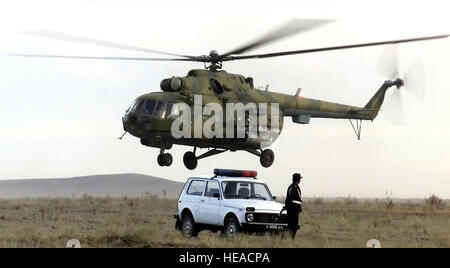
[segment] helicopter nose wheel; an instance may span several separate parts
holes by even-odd
[[[183,160],[184,164],[187,169],[192,170],[196,169],[196,168],[198,164],[198,160],[195,154],[196,153],[190,152],[186,152],[184,155]]]
[[[268,149],[267,149],[263,151],[260,156],[260,162],[263,167],[267,168],[271,166],[272,166],[273,163],[275,159],[274,153],[272,150]]]
[[[158,158],[157,159],[158,164],[162,167],[167,166],[167,167],[171,166],[173,162],[173,158],[171,154],[167,153],[162,153],[164,154],[159,154]]]

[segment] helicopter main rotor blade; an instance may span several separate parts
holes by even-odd
[[[258,39],[243,46],[233,50],[225,54],[221,55],[222,58],[232,55],[241,54],[248,51],[267,44],[284,38],[297,33],[307,31],[327,23],[332,22],[332,20],[307,20],[293,19],[286,24],[275,30]]]
[[[119,60],[140,61],[198,61],[197,59],[183,58],[144,58],[122,57],[107,57],[85,56],[79,56],[57,55],[49,55],[29,54],[6,54],[4,55],[23,57],[45,58],[52,58],[73,59],[84,59],[105,60]]]
[[[32,31],[22,32],[22,34],[35,36],[38,37],[58,40],[63,41],[93,45],[112,48],[130,50],[134,51],[152,53],[165,55],[172,56],[190,58],[195,58],[194,56],[184,55],[175,54],[173,53],[150,49],[133,46],[94,39],[81,36],[52,31],[46,30],[38,30],[36,31]]]
[[[368,43],[350,45],[330,47],[301,50],[280,52],[263,54],[254,55],[234,56],[229,56],[222,60],[227,61],[249,59],[255,59],[275,57],[291,55],[312,53],[328,51],[337,50],[366,47],[374,46],[378,46],[392,44],[398,44],[403,43],[423,41],[430,40],[441,39],[449,37],[450,35],[440,35],[436,36],[433,36],[417,38],[409,39],[396,40],[380,42]]]

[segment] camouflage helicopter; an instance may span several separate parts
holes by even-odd
[[[250,55],[242,55],[246,52],[297,33],[307,31],[330,22],[326,20],[294,20],[252,42],[223,54],[213,50],[207,55],[198,56],[182,55],[121,44],[50,31],[39,31],[25,32],[25,34],[52,39],[165,55],[171,58],[88,57],[78,56],[52,55],[11,54],[15,56],[79,59],[154,61],[202,62],[205,68],[190,70],[186,76],[163,79],[160,85],[161,92],[153,92],[138,97],[126,112],[122,120],[125,133],[120,139],[127,133],[139,138],[142,145],[160,149],[157,161],[159,165],[169,167],[173,162],[173,157],[168,151],[175,145],[193,146],[193,151],[186,152],[182,160],[187,169],[194,170],[197,166],[199,160],[229,151],[246,151],[259,157],[261,165],[267,168],[271,166],[275,159],[274,152],[268,148],[280,134],[284,123],[284,117],[291,117],[293,122],[299,124],[308,124],[311,118],[349,119],[359,140],[363,120],[373,121],[378,115],[388,89],[394,87],[399,89],[405,85],[396,70],[390,73],[391,80],[386,80],[365,106],[359,107],[305,98],[300,95],[300,90],[294,95],[277,93],[255,88],[253,79],[242,75],[229,73],[221,69],[224,62],[249,59],[258,59],[301,54],[412,42],[445,38],[450,35],[443,35],[379,42],[289,51]],[[195,96],[199,96],[203,106],[214,103],[224,107],[229,103],[278,104],[280,113],[267,115],[267,121],[277,123],[278,129],[267,129],[268,135],[247,136],[232,138],[205,138],[204,135],[176,138],[171,131],[180,109],[179,104],[184,104],[193,108]],[[248,128],[248,112],[243,116],[235,115],[236,127],[243,120],[246,128]],[[197,148],[209,150],[201,155],[197,155]],[[193,112],[189,117],[192,119],[189,124],[195,125],[195,116]],[[200,113],[200,121],[203,125],[206,121]]]

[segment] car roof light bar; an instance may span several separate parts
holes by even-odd
[[[250,177],[254,178],[257,177],[257,171],[243,170],[239,170],[221,169],[216,169],[215,168],[214,173],[216,176],[233,177]]]

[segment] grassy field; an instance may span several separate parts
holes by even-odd
[[[206,231],[200,233],[198,238],[187,239],[174,229],[174,220],[172,216],[176,210],[176,201],[160,199],[152,197],[140,198],[93,198],[88,196],[78,199],[36,199],[0,200],[0,247],[65,247],[69,239],[78,239],[83,247],[253,247],[365,247],[368,240],[377,238],[383,247],[450,247],[450,207],[437,198],[421,202],[393,203],[390,199],[375,201],[361,201],[350,198],[334,201],[318,198],[310,199],[304,203],[304,211],[300,218],[301,229],[295,240],[283,239],[278,236],[270,236],[242,235],[230,240]]]

